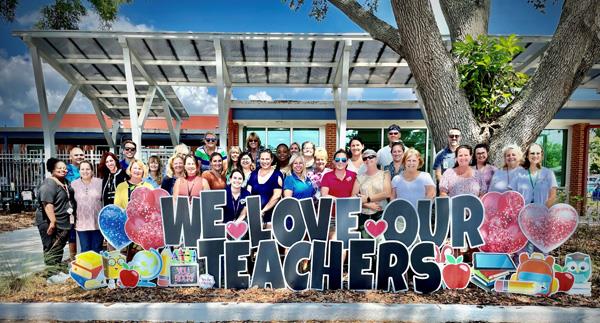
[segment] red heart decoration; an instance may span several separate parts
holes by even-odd
[[[243,221],[239,222],[231,221],[226,223],[226,230],[228,234],[236,240],[238,240],[245,235],[248,230],[248,226],[246,222]]]
[[[366,232],[374,238],[378,237],[387,231],[388,227],[388,225],[386,221],[382,219],[377,221],[371,220],[373,219],[369,219],[365,221],[365,225],[364,225]]]
[[[126,209],[126,213],[128,218],[125,224],[125,230],[127,235],[132,241],[141,246],[146,250],[152,248],[157,249],[164,246],[164,236],[160,202],[160,198],[164,196],[169,196],[168,192],[163,189],[156,189],[152,190],[145,187],[138,187],[132,193]]]
[[[498,253],[514,253],[522,249],[527,244],[527,238],[523,233],[518,223],[519,214],[525,203],[524,199],[520,193],[513,191],[508,191],[503,193],[495,192],[486,193],[481,199],[485,210],[483,223],[479,230],[485,243],[480,249],[480,251]]]
[[[570,205],[561,203],[553,206],[549,209],[542,205],[533,204],[529,204],[522,209],[519,215],[519,224],[523,232],[530,242],[543,252],[548,253],[560,246],[570,238],[577,228],[579,218],[576,210]]]

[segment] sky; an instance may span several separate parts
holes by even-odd
[[[113,24],[112,31],[168,31],[223,32],[332,33],[358,33],[365,32],[334,7],[330,6],[326,19],[320,22],[308,16],[311,0],[305,0],[306,4],[297,11],[293,11],[282,0],[222,0],[218,1],[192,0],[162,1],[158,0],[135,0],[130,4],[122,5],[118,20]],[[11,35],[13,30],[30,30],[39,17],[40,8],[54,1],[31,0],[20,2],[14,23],[0,22],[0,127],[23,127],[23,113],[34,113],[39,111],[30,57],[27,47],[20,39]],[[489,34],[552,35],[557,26],[563,1],[548,1],[545,13],[538,12],[525,0],[492,0],[489,28]],[[233,98],[241,100],[332,100],[329,89],[242,88],[233,90]],[[216,114],[215,88],[181,87],[175,89],[182,102],[190,114]],[[45,64],[44,71],[50,112],[56,111],[69,87],[66,81],[50,67]],[[413,97],[409,89],[349,89],[349,100],[407,99]],[[93,113],[90,102],[79,93],[72,104],[69,113]],[[89,9],[87,14],[80,23],[80,30],[99,30],[98,16]],[[377,15],[395,27],[393,14],[388,1],[382,0]],[[447,33],[441,13],[434,5],[434,11],[442,33]],[[578,94],[584,97],[589,94]]]

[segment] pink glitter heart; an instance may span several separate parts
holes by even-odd
[[[160,198],[169,195],[165,190],[161,189],[152,190],[145,187],[139,187],[134,190],[131,195],[130,200],[127,206],[126,213],[128,218],[125,224],[125,230],[128,236],[132,241],[141,246],[146,250],[152,248],[157,249],[164,246],[164,237],[160,202]]]
[[[484,195],[481,199],[485,209],[483,225],[479,229],[485,244],[479,248],[481,251],[499,253],[513,253],[522,249],[527,244],[527,238],[522,232],[518,222],[519,213],[525,204],[524,199],[520,193],[513,191],[508,191],[503,193],[495,192],[490,192]]]
[[[364,225],[366,232],[374,238],[376,238],[381,235],[387,230],[388,226],[387,222],[386,221],[382,219],[378,221],[375,221],[371,219],[369,219],[365,221],[365,225]]]
[[[548,209],[545,206],[533,204],[527,204],[521,211],[519,215],[519,224],[526,237],[538,248],[544,253],[548,253],[560,246],[570,238],[577,228],[579,218],[576,210],[571,206],[567,204],[557,204]]]

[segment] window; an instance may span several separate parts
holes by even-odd
[[[261,141],[261,145],[265,146],[266,142],[266,133],[265,128],[245,128],[244,130],[244,134],[243,139],[240,140],[240,145],[243,150],[246,150],[246,139],[251,132],[255,132],[257,134]]]
[[[320,130],[317,128],[259,128],[245,127],[243,133],[243,139],[240,140],[240,145],[245,150],[245,140],[250,132],[255,132],[261,140],[261,145],[266,148],[273,150],[281,143],[283,143],[289,146],[293,142],[297,142],[301,145],[305,141],[312,141],[316,146],[320,146]]]
[[[293,128],[292,142],[297,142],[300,146],[304,141],[309,141],[315,144],[315,146],[319,146],[320,140],[320,138],[319,129],[311,129],[297,128]],[[290,144],[289,142],[288,145]]]
[[[558,185],[560,187],[564,186],[566,182],[566,165],[565,167],[566,159],[567,137],[567,130],[555,129],[547,129],[542,131],[536,142],[542,146],[544,153],[544,158],[542,165],[552,170],[555,174]]]
[[[265,147],[270,149],[274,151],[279,143],[283,143],[289,146],[290,142],[289,143],[290,137],[290,128],[269,128],[267,134],[267,143],[263,143]]]
[[[372,149],[377,151],[381,148],[382,138],[382,133],[381,128],[376,128],[372,129],[346,129],[346,149],[349,150],[349,144],[350,140],[354,137],[360,137],[364,144],[366,149]]]

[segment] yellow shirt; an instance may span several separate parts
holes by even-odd
[[[146,187],[153,190],[153,186],[147,182],[142,182],[136,185],[132,184],[126,181],[119,184],[116,189],[115,193],[114,204],[122,208],[122,209],[126,209],[129,201],[130,194],[135,188],[140,187]]]

